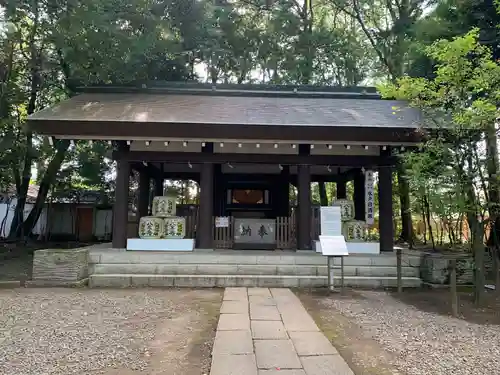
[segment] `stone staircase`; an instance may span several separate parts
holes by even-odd
[[[110,251],[93,251],[90,256],[90,269],[89,286],[94,287],[230,287],[238,286],[251,287],[320,287],[328,285],[326,258],[316,253],[298,253],[278,251],[273,252],[257,251],[225,251],[178,253],[172,253],[108,250]],[[372,288],[396,287],[396,258],[394,254],[380,255],[352,255],[344,259],[344,282],[346,286]],[[403,259],[403,287],[418,287],[422,284],[419,275],[420,256],[404,254]],[[340,285],[340,269],[335,269],[335,284]],[[340,266],[340,259],[335,259],[335,265]]]

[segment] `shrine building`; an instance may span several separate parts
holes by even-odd
[[[116,184],[112,236],[112,248],[130,249],[132,241],[146,250],[182,250],[169,240],[168,224],[179,229],[178,239],[192,240],[193,247],[204,249],[224,248],[237,249],[286,249],[313,250],[320,233],[318,211],[311,204],[311,184],[315,182],[336,182],[337,201],[353,224],[346,223],[347,230],[364,230],[379,233],[379,241],[371,241],[363,234],[349,233],[352,252],[376,253],[393,249],[392,171],[397,160],[395,153],[416,145],[421,139],[420,114],[403,103],[389,100],[382,100],[373,88],[340,88],[308,86],[247,85],[217,85],[173,83],[156,83],[138,88],[105,86],[82,88],[78,95],[34,114],[28,120],[29,129],[47,137],[54,146],[61,140],[78,141],[107,141],[113,148],[112,158],[116,161]],[[166,179],[196,181],[199,185],[199,204],[182,210],[169,200],[151,199],[151,189],[158,198],[164,195],[164,183]],[[169,215],[181,221],[171,221],[157,233],[145,235],[142,231],[155,227],[154,212],[173,210]],[[132,171],[139,173],[139,187],[136,201],[129,199]],[[354,194],[351,202],[347,199],[346,184],[353,180]],[[374,194],[378,194],[379,213],[374,212]],[[297,191],[296,199],[290,200],[291,186]],[[379,191],[372,191],[375,184]]]

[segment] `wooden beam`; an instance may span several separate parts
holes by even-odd
[[[395,165],[396,161],[396,156],[361,156],[339,155],[276,155],[254,154],[228,154],[216,153],[212,154],[187,152],[166,152],[144,151],[132,151],[128,152],[116,151],[113,154],[113,158],[117,160],[159,162],[157,161],[202,163],[206,162],[211,163],[241,163],[246,164],[251,163],[262,164],[303,165],[325,165],[336,166],[365,167],[387,166]]]

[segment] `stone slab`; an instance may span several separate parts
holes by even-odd
[[[278,368],[283,369],[299,369],[303,367],[296,353],[292,343],[290,340],[255,340],[254,342],[257,365],[258,369],[274,369]]]
[[[224,292],[224,296],[223,299],[225,301],[248,301],[247,291],[246,288],[234,288],[230,287],[232,288],[226,288]]]
[[[301,332],[312,332],[319,331],[319,329],[314,321],[307,312],[293,312],[289,310],[286,312],[281,312],[282,320],[285,327],[288,332],[292,332],[296,331]]]
[[[232,355],[253,354],[253,343],[251,333],[248,331],[217,331],[212,352],[212,355]]]
[[[248,355],[217,355],[212,358],[212,363],[210,373],[210,375],[257,375],[257,370],[255,357],[252,353]]]
[[[282,322],[280,321],[251,321],[251,327],[252,335],[253,339],[264,339],[269,340],[284,339],[288,339],[288,336]]]
[[[274,321],[281,320],[281,316],[276,306],[257,305],[253,304],[250,307],[250,316],[251,320],[261,320]]]
[[[301,357],[302,364],[305,371],[307,375],[354,375],[353,371],[349,367],[340,355],[327,355],[323,356],[309,356]]]
[[[338,354],[337,350],[336,350],[322,332],[289,332],[289,335],[299,356],[327,355],[333,355]]]
[[[21,287],[21,282],[18,280],[14,281],[14,280],[10,281],[0,281],[0,289],[4,289],[17,288]]]
[[[308,375],[301,369],[286,370],[281,370],[274,369],[270,370],[260,370],[258,371],[258,375]]]
[[[72,281],[50,280],[27,280],[25,283],[25,287],[31,287],[35,288],[40,287],[40,288],[49,287],[58,287],[77,288],[86,287],[89,283],[89,278],[85,278],[77,281]]]
[[[237,301],[225,300],[227,301],[223,301],[220,311],[221,314],[248,314],[249,306],[248,307],[248,302],[243,300],[235,300]]]
[[[248,288],[248,290],[247,291],[249,296],[256,296],[271,297],[271,294],[268,288]]]
[[[219,319],[218,326],[217,330],[224,331],[228,331],[245,330],[250,331],[250,321],[249,317],[247,312],[247,314],[221,314]]]
[[[262,296],[258,295],[251,295],[248,297],[249,299],[250,304],[261,305],[270,306],[274,306],[276,305],[276,301],[271,297]]]

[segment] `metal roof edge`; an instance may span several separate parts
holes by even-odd
[[[130,85],[105,85],[78,87],[76,92],[87,93],[134,93],[167,94],[205,95],[220,96],[287,97],[297,98],[339,98],[372,99],[380,99],[380,95],[376,91],[375,87],[345,87],[302,85],[268,85],[260,84],[256,85],[248,84],[243,85],[235,84],[225,84],[217,85],[194,83],[168,82],[153,82],[152,84]]]

